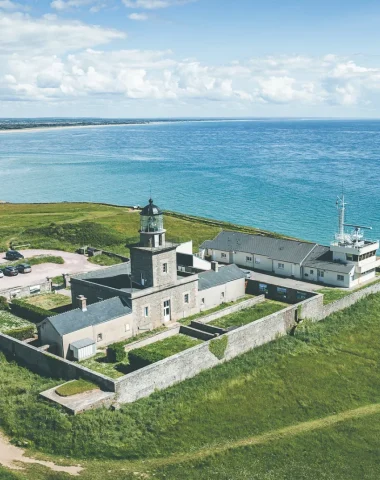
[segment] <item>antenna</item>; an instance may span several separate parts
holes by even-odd
[[[336,236],[337,241],[340,243],[344,243],[345,241],[344,225],[346,224],[344,223],[345,217],[345,207],[347,204],[345,201],[343,187],[343,183],[342,185],[342,195],[341,197],[337,196],[336,203],[336,204],[338,211],[338,233]]]

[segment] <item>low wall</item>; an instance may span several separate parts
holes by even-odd
[[[224,358],[220,360],[210,352],[209,341],[191,348],[115,380],[116,392],[116,401],[120,403],[130,403],[147,396],[157,390],[163,389],[189,378],[193,377],[202,371],[208,369],[233,358],[254,348],[276,339],[279,336],[284,335],[294,322],[297,306],[295,305],[244,326],[231,331],[222,336],[229,338]]]
[[[41,282],[41,283],[24,287],[17,287],[4,290],[0,290],[0,295],[6,298],[9,302],[13,299],[18,299],[23,298],[39,293],[50,293],[52,290],[52,285],[50,281],[45,281]]]
[[[322,318],[325,318],[333,313],[349,307],[356,303],[360,299],[371,294],[380,292],[380,283],[376,283],[353,293],[349,295],[327,305],[323,306]]]
[[[46,375],[50,377],[68,380],[82,378],[93,382],[100,386],[103,390],[114,392],[115,386],[113,380],[101,374],[88,369],[78,364],[66,360],[62,358],[43,351],[31,345],[15,339],[7,335],[0,333],[0,349],[6,354],[14,358],[18,361],[37,373]]]
[[[265,299],[265,295],[261,295],[235,304],[213,313],[205,316],[196,318],[196,320],[202,323],[206,324],[214,320],[221,318],[225,316],[253,306],[264,301]]]

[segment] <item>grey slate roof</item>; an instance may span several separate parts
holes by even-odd
[[[103,301],[88,305],[85,312],[78,308],[55,316],[49,317],[47,319],[61,336],[80,330],[89,326],[100,324],[119,317],[130,314],[132,311],[122,298],[118,297],[114,297]]]
[[[329,247],[323,246],[318,245],[309,256],[304,263],[304,267],[313,268],[324,270],[331,271],[338,273],[347,274],[351,272],[354,267],[354,264],[347,264],[333,261],[333,257]]]
[[[198,274],[198,290],[200,291],[204,290],[236,280],[241,278],[245,278],[245,274],[240,268],[233,264],[230,265],[221,267],[220,266],[218,272],[211,270],[203,272]]]
[[[95,344],[95,341],[89,338],[84,338],[86,339],[83,339],[70,343],[70,346],[74,346],[75,348],[79,349]]]
[[[208,240],[202,243],[201,248],[206,248],[219,250],[227,252],[232,251],[238,251],[246,253],[256,254],[266,256],[272,259],[292,263],[296,263],[300,264],[312,251],[318,245],[315,243],[311,243],[294,240],[289,240],[274,238],[266,236],[246,234],[238,232],[226,231],[221,231],[214,240]]]

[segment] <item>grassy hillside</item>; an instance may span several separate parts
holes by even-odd
[[[38,400],[37,393],[58,382],[35,375],[1,356],[0,381],[2,392],[0,399],[0,427],[16,441],[28,441],[31,447],[75,465],[78,461],[86,468],[80,478],[87,480],[147,478],[172,479],[306,479],[377,479],[380,475],[380,462],[378,454],[380,427],[380,378],[378,374],[380,355],[378,340],[380,333],[380,295],[372,295],[349,309],[335,314],[319,324],[303,324],[293,337],[286,337],[263,346],[187,381],[132,404],[122,406],[121,411],[97,410],[71,418],[54,405]],[[62,474],[50,473],[43,477],[43,467],[29,466],[27,472],[16,472],[14,478],[59,480],[69,476]]]
[[[58,203],[56,204],[0,204],[0,249],[4,251],[12,241],[16,245],[29,244],[34,248],[58,249],[72,251],[83,245],[90,245],[103,248],[124,255],[127,251],[124,245],[138,236],[139,222],[139,213],[128,208],[89,203]],[[253,228],[240,226],[214,220],[200,218],[169,212],[165,212],[165,227],[167,231],[168,238],[184,241],[193,240],[195,248],[206,239],[213,238],[222,228],[243,231],[249,233],[264,232]],[[265,232],[270,235],[280,236],[269,232]]]

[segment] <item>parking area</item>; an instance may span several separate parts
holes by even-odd
[[[21,287],[38,284],[46,279],[46,277],[52,278],[64,274],[72,274],[96,270],[104,267],[93,264],[88,261],[86,256],[78,254],[55,250],[29,249],[31,250],[20,250],[20,252],[26,259],[38,255],[44,255],[61,256],[65,263],[61,265],[48,263],[32,266],[32,273],[20,274],[14,277],[6,277],[0,278],[0,290],[11,288]],[[0,269],[2,264],[10,262],[5,259],[5,252],[0,254]]]

